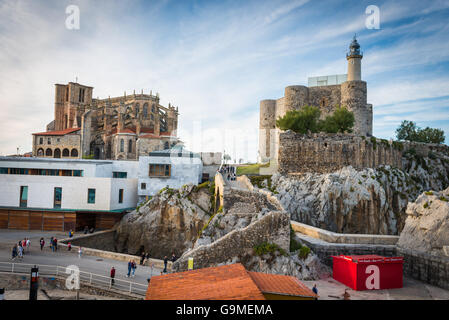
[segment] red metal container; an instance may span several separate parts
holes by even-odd
[[[338,256],[333,256],[333,278],[351,288],[359,291],[364,290],[385,289],[402,288],[403,284],[403,257],[386,257],[375,255],[353,255],[351,256],[342,255]]]

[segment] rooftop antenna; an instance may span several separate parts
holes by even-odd
[[[75,79],[75,83],[78,83],[78,77],[76,75]]]

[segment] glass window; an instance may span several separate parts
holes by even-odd
[[[96,189],[88,189],[88,203],[90,204],[94,204],[95,202],[95,193]]]
[[[131,140],[129,140],[128,147],[128,153],[132,153],[132,151],[133,141]]]
[[[62,188],[59,187],[55,187],[54,190],[54,208],[61,208],[62,196]]]
[[[27,202],[28,190],[28,186],[21,186],[20,193],[20,207],[27,207]]]
[[[149,176],[154,176],[161,177],[166,176],[164,177],[169,177],[171,172],[171,165],[167,164],[150,164],[149,167]]]
[[[73,170],[73,176],[78,176],[82,177],[83,175],[83,171],[81,170]]]
[[[43,137],[40,137],[39,140],[39,144],[43,144]]]
[[[119,201],[117,202],[122,203],[123,203],[123,195],[124,189],[119,189]]]
[[[8,174],[8,168],[0,168],[0,174]]]
[[[127,172],[113,172],[113,178],[127,178]]]
[[[146,183],[141,183],[141,188],[142,190],[146,190]]]
[[[124,152],[124,141],[122,138],[120,141],[120,152]]]

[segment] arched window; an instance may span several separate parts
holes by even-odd
[[[48,148],[49,149],[46,149],[45,155],[48,156],[50,156],[51,157],[53,153],[52,154],[52,149]]]
[[[71,152],[71,157],[78,157],[78,150],[76,149],[72,149]]]
[[[124,152],[124,141],[122,138],[120,141],[120,152]]]
[[[59,148],[58,148],[54,150],[54,158],[61,158],[61,152]]]
[[[129,140],[128,145],[128,153],[132,153],[132,151],[133,141],[131,140]]]
[[[70,155],[70,153],[68,149],[63,149],[62,156],[65,157],[69,157]]]
[[[139,111],[140,108],[138,102],[135,106],[135,116],[137,119]]]
[[[154,114],[155,112],[155,107],[153,104],[151,110]]]
[[[39,150],[38,148],[37,155],[37,156],[41,156],[40,157],[44,155],[44,151],[41,147]]]
[[[143,107],[143,116],[145,119],[148,115],[148,105],[146,102]]]

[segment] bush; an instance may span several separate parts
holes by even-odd
[[[318,121],[320,116],[320,112],[319,108],[311,106],[305,106],[299,110],[292,110],[287,112],[284,116],[280,118],[276,121],[276,125],[282,130],[292,130],[298,133],[305,134],[309,132],[315,133],[319,131]]]
[[[258,245],[253,248],[255,255],[260,256],[264,255],[265,254],[273,254],[277,252],[279,252],[281,255],[286,256],[288,255],[286,251],[285,253],[285,250],[281,248],[277,245],[273,243],[264,242]]]
[[[290,252],[294,252],[302,248],[301,244],[297,241],[296,241],[295,237],[295,233],[291,225],[290,226]]]
[[[310,248],[306,246],[302,246],[298,254],[299,258],[304,259],[306,259],[310,253],[311,251],[311,249]]]
[[[427,191],[429,192],[425,192],[425,195],[433,195],[433,192],[431,191]]]
[[[448,202],[448,199],[446,197],[442,196],[441,197],[440,195],[439,200],[443,201]]]
[[[440,129],[438,129],[427,127],[424,129],[418,128],[415,122],[411,121],[404,120],[396,130],[396,136],[398,140],[405,140],[417,142],[430,143],[442,144],[445,140],[444,131]]]
[[[320,122],[319,126],[321,131],[328,133],[340,133],[351,132],[354,125],[355,120],[353,112],[348,111],[345,107],[338,107],[331,116],[327,116],[324,120]]]

